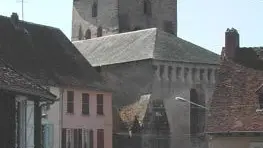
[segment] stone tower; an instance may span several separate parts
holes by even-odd
[[[159,29],[172,34],[177,35],[177,0],[164,0],[160,1],[154,0],[74,0],[73,8],[72,29],[72,41],[79,40],[87,39],[97,37],[104,35],[114,34],[123,32],[127,32],[137,30],[155,27]]]

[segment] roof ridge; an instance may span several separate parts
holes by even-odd
[[[73,43],[82,43],[86,41],[96,40],[105,38],[109,38],[115,36],[120,36],[129,34],[133,34],[147,31],[152,30],[159,30],[156,28],[149,28],[140,30],[132,31],[121,33],[114,34],[102,36],[101,37],[97,37],[85,40],[81,40],[73,41]]]
[[[18,20],[20,24],[21,23],[32,25],[36,25],[42,27],[48,28],[50,29],[61,30],[59,28],[51,26],[41,24],[33,22],[31,22],[23,20]],[[2,17],[6,19],[9,19],[11,21],[10,19],[12,19],[8,16],[0,15],[0,17]]]

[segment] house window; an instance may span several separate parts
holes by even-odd
[[[151,14],[151,4],[150,0],[144,0],[144,14],[145,14],[150,16]]]
[[[87,129],[83,129],[82,132],[83,132],[82,135],[83,139],[82,148],[89,148],[89,130]]]
[[[97,37],[101,37],[102,35],[102,27],[100,25],[97,29]]]
[[[85,33],[85,39],[90,39],[91,37],[91,30],[89,29],[87,29]]]
[[[73,113],[74,111],[74,92],[72,91],[68,91],[67,94],[67,113]]]
[[[263,109],[263,93],[259,93],[259,101],[260,109]]]
[[[82,114],[84,115],[88,115],[89,113],[89,94],[85,93],[83,93],[82,96]]]
[[[104,148],[104,129],[97,129],[97,148]]]
[[[103,94],[97,94],[97,114],[99,115],[103,115],[104,114],[103,109]]]
[[[173,28],[173,24],[172,21],[164,21],[163,24],[163,28],[165,32],[169,33],[174,34]]]
[[[95,3],[97,2],[93,3],[92,8],[92,17],[97,17],[97,10],[98,12],[97,7],[97,3]]]

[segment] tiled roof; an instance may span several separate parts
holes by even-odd
[[[139,122],[142,122],[146,112],[150,99],[150,95],[143,95],[138,101],[130,105],[123,107],[119,112],[120,117],[122,121],[123,122],[130,127],[130,125],[131,127],[134,120],[136,115],[138,118]]]
[[[81,54],[64,34],[61,30],[52,27],[21,21],[18,22],[18,29],[11,23],[11,19],[8,17],[0,16],[0,45],[5,48],[1,48],[1,53],[0,57],[4,59],[18,70],[28,75],[46,85],[50,85],[54,86],[58,85],[63,86],[73,86],[88,87],[96,89],[106,89],[101,83],[101,79],[99,75],[92,67],[89,63]]]
[[[199,63],[218,64],[220,56],[212,52],[194,44],[184,40],[171,34],[166,33],[155,28],[150,28],[152,29],[148,29],[118,34],[105,36],[97,38],[86,40],[77,41],[73,42],[78,49],[90,63],[94,66],[106,65],[120,63],[148,59],[152,59],[173,61],[192,62]]]
[[[57,99],[56,98],[56,96],[52,94],[47,90],[42,87],[29,78],[24,76],[16,71],[15,70],[0,59],[0,89],[2,89],[15,92],[18,93],[26,94],[36,96],[38,96],[44,99],[53,100]]]
[[[259,107],[258,95],[256,94],[256,90],[260,87],[263,82],[263,71],[261,71],[246,67],[236,63],[230,59],[226,59],[221,63],[218,75],[217,84],[211,101],[210,108],[210,112],[207,117],[207,132],[210,133],[235,132],[263,132],[263,113],[257,112],[256,111]]]

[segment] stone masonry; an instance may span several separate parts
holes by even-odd
[[[161,1],[153,0],[93,0],[74,0],[73,10],[72,25],[72,41],[96,37],[98,36],[98,30],[100,26],[102,30],[102,35],[107,35],[130,31],[143,29],[156,27],[157,28],[163,30],[172,34],[177,35],[177,0],[163,0]]]
[[[206,144],[205,139],[198,141],[198,144],[194,146],[190,145],[191,136],[190,135],[190,104],[172,99],[178,96],[190,100],[190,89],[196,89],[199,93],[203,93],[205,97],[199,98],[207,103],[211,96],[214,88],[215,80],[215,74],[217,65],[190,63],[161,61],[157,60],[144,60],[142,61],[110,65],[101,67],[101,74],[105,77],[107,84],[117,91],[113,96],[115,99],[113,103],[117,108],[136,101],[142,94],[151,94],[151,99],[160,99],[164,100],[164,104],[166,109],[171,132],[171,148],[176,147],[184,148],[193,147],[205,147]],[[204,125],[204,121],[198,124],[203,127]]]

